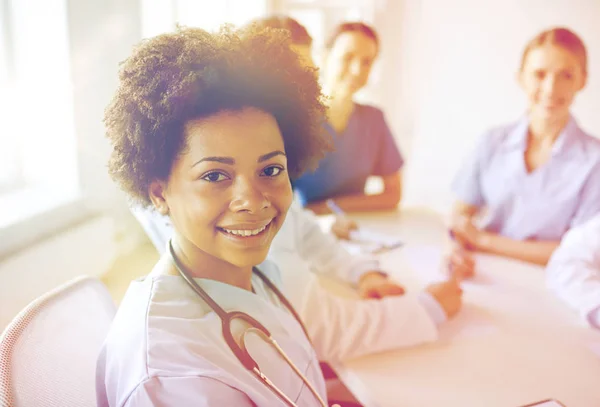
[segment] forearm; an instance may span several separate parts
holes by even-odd
[[[454,218],[462,217],[471,220],[479,212],[480,208],[474,205],[464,203],[460,201],[456,201],[454,205],[452,210],[452,214]]]
[[[344,195],[335,197],[335,203],[346,212],[367,212],[392,210],[396,209],[401,199],[401,195],[400,191],[385,191],[380,194],[368,195],[364,194]],[[317,201],[308,204],[307,208],[318,214],[326,214],[331,212],[324,201]]]
[[[483,252],[504,256],[541,265],[546,265],[555,249],[559,246],[560,241],[528,241],[514,240],[504,236],[488,232],[483,232],[476,246],[477,249]]]
[[[333,362],[420,344],[437,340],[437,326],[415,296],[402,296],[388,297],[378,300],[354,300],[337,297],[319,285],[313,287],[305,296],[304,306],[300,308],[301,317],[304,321],[315,348],[320,359]]]

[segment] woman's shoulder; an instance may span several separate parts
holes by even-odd
[[[381,120],[384,118],[384,114],[382,110],[378,107],[374,105],[362,103],[355,102],[355,112],[363,118],[367,118],[373,120]]]
[[[479,156],[491,156],[516,146],[521,146],[525,141],[527,126],[528,125],[521,120],[494,126],[488,128],[480,134],[476,139],[474,153]]]
[[[582,144],[583,150],[590,154],[592,154],[600,160],[600,138],[597,137],[587,132],[583,129],[574,121],[573,131],[578,135],[577,140]]]
[[[268,259],[267,259],[257,266],[258,270],[274,284],[280,289],[281,289],[283,283],[282,281],[281,272],[279,268],[276,263]]]

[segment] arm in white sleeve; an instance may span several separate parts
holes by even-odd
[[[320,360],[332,362],[353,358],[368,354],[412,346],[437,340],[438,334],[436,324],[417,297],[411,295],[387,297],[379,300],[358,300],[342,298],[334,295],[320,285],[316,276],[305,270],[297,270],[293,278],[283,277],[287,294],[292,302],[297,308],[301,318],[304,322]]]
[[[567,233],[549,261],[546,272],[546,279],[548,287],[560,298],[573,308],[580,312],[583,318],[595,327],[600,329],[598,318],[598,310],[600,306],[600,215],[584,224],[571,230]]]
[[[311,266],[311,270],[321,275],[329,276],[356,285],[362,274],[371,271],[380,271],[379,261],[371,255],[352,255],[348,253],[333,235],[323,232],[315,215],[311,212],[293,205],[287,215],[292,218],[295,235],[295,247],[298,252]]]
[[[255,405],[245,394],[215,379],[207,377],[152,377],[139,384],[126,401],[122,407],[154,407],[181,406],[214,407],[230,406],[251,407]]]

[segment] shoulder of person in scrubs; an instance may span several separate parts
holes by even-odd
[[[546,279],[548,287],[562,300],[568,305],[580,313],[583,319],[596,329],[600,329],[600,213],[598,215],[584,224],[572,229],[566,234],[557,250],[553,254],[546,269]]]
[[[363,194],[368,176],[375,176],[385,177],[395,174],[401,170],[404,164],[404,160],[381,110],[373,106],[357,104],[355,110],[343,135],[339,137],[334,135],[334,151],[328,153],[314,172],[307,172],[294,181],[294,187],[303,205],[337,196]],[[326,123],[326,131],[333,131]]]

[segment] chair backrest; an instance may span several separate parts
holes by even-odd
[[[96,278],[83,276],[75,279],[45,294],[31,303],[16,316],[0,337],[0,407],[27,407],[31,406],[58,407],[83,407],[96,405],[95,388],[95,374],[97,358],[116,311],[116,307],[106,287]]]

